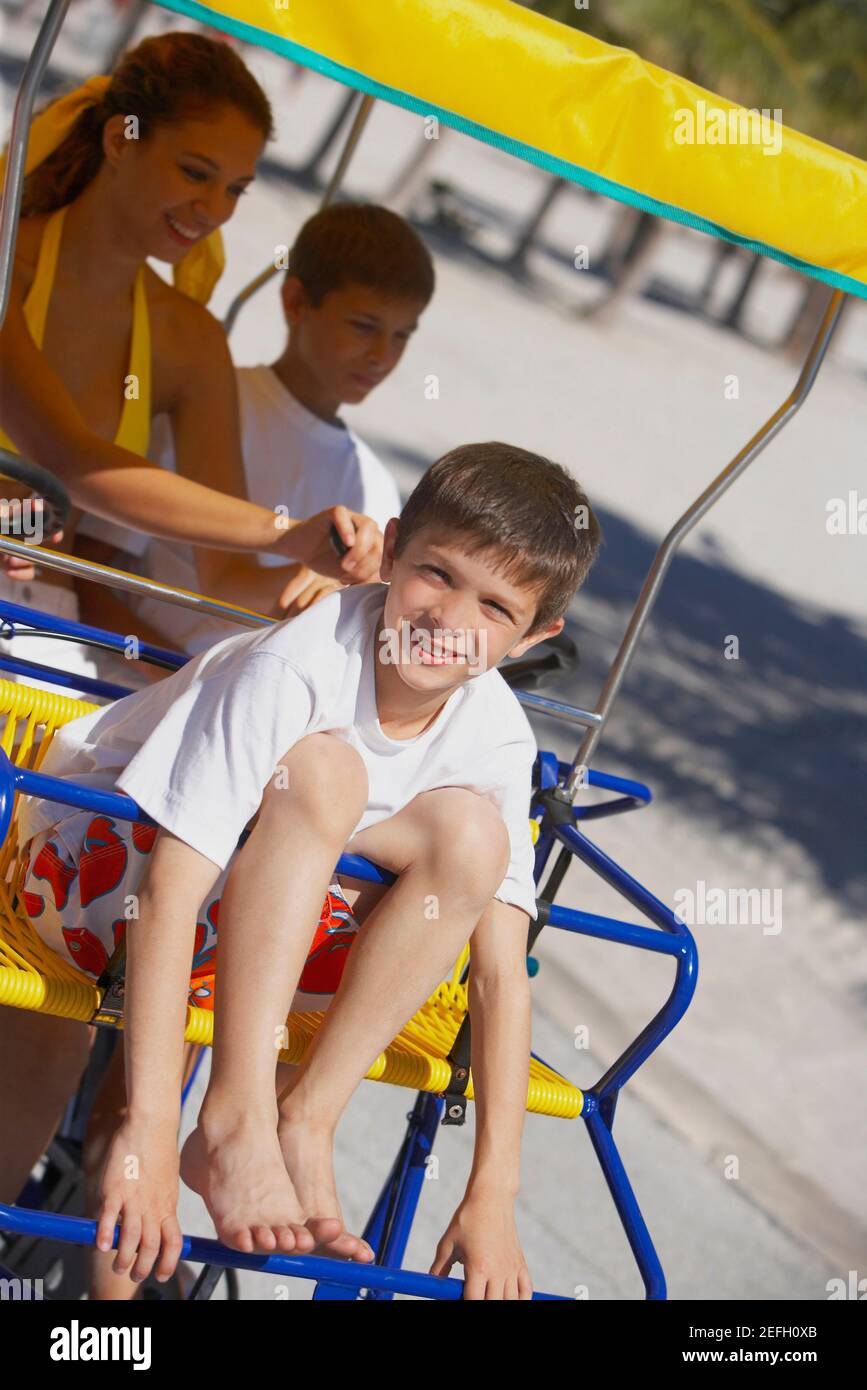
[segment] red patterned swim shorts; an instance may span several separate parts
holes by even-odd
[[[102,973],[134,913],[130,910],[159,829],[84,811],[35,836],[24,847],[23,903],[34,928],[50,948],[96,980]],[[297,989],[307,995],[332,996],[336,991],[359,925],[337,882],[329,887]],[[214,1010],[218,924],[221,896],[233,861],[229,861],[201,906],[197,920],[188,1002],[200,1008]]]

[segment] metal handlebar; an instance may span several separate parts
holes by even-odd
[[[71,500],[63,484],[49,470],[0,447],[0,472],[7,477],[24,484],[48,505],[43,514],[43,532],[51,533],[64,528],[71,510]]]

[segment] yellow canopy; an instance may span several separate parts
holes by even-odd
[[[760,252],[855,295],[867,298],[867,163],[783,126],[771,110],[762,118],[636,56],[504,0],[176,0],[158,0],[166,8],[272,50],[344,84],[450,125],[556,174],[618,200]]]

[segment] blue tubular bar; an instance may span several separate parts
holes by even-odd
[[[120,792],[112,792],[84,786],[68,780],[17,766],[11,763],[6,753],[0,748],[0,844],[4,843],[11,821],[15,792],[130,821],[151,825],[157,824],[133,799]],[[359,855],[342,855],[336,867],[337,872],[375,883],[392,884],[395,880],[395,875]]]
[[[463,1295],[463,1281],[452,1278],[308,1255],[304,1256],[247,1254],[231,1249],[212,1239],[184,1236],[180,1258],[197,1263],[252,1270],[266,1273],[323,1280],[358,1289],[365,1288],[397,1292],[446,1301],[460,1301]],[[97,1224],[94,1220],[28,1210],[0,1203],[0,1230],[86,1246],[94,1246]],[[561,1295],[534,1293],[533,1298],[540,1301],[572,1301]],[[121,1227],[116,1226],[113,1247],[117,1245]]]
[[[685,923],[576,828],[564,823],[554,829],[554,837],[656,924],[664,934],[554,905],[550,907],[550,925],[610,939],[673,955],[677,961],[674,985],[666,1003],[593,1088],[589,1094],[600,1107],[613,1100],[620,1089],[674,1028],[689,1006],[697,983],[698,961],[696,943]]]
[[[199,1046],[198,1054],[189,1077],[183,1088],[181,1098],[181,1111],[185,1104],[194,1084],[205,1054],[204,1046]]]
[[[385,1242],[377,1257],[387,1266],[399,1268],[402,1262],[423,1183],[426,1178],[426,1159],[432,1154],[435,1136],[445,1103],[442,1096],[419,1091],[414,1109],[408,1116],[409,1123],[405,1143],[395,1163],[393,1177],[396,1188],[393,1212],[384,1234]]]
[[[413,1110],[407,1114],[408,1126],[401,1147],[362,1234],[364,1238],[376,1252],[376,1263],[394,1269],[400,1267],[407,1244],[425,1176],[425,1160],[432,1151],[437,1128],[444,1106],[443,1098],[432,1093],[418,1092]],[[329,1282],[318,1284],[313,1299],[345,1300],[357,1297],[356,1291],[338,1283]],[[369,1300],[388,1301],[393,1298],[393,1290],[373,1290],[369,1284]]]
[[[613,1115],[607,1120],[601,1111],[592,1111],[584,1116],[591,1141],[644,1283],[647,1300],[665,1300],[667,1292],[664,1273],[614,1141],[610,1126]]]
[[[651,802],[652,794],[649,788],[641,782],[588,768],[585,772],[584,785],[622,793],[617,799],[583,807],[573,804],[572,813],[575,820],[595,820],[614,814],[643,807]],[[540,789],[554,785],[555,781],[563,785],[571,770],[571,765],[555,759],[553,754],[545,753],[538,757],[535,770]],[[543,780],[540,761],[543,757],[547,760],[546,775]]]
[[[0,655],[0,670],[6,671],[47,682],[53,685],[82,692],[87,695],[103,696],[112,701],[133,693],[129,688],[86,675],[72,675],[59,669],[37,663]]]
[[[11,821],[14,791],[81,809],[90,810],[132,822],[140,822],[151,825],[156,824],[138,805],[133,799],[121,793],[104,791],[94,788],[88,788],[67,780],[13,765],[4,751],[0,748],[0,843],[4,843]]]
[[[50,635],[73,636],[84,643],[89,639],[105,644],[121,654],[125,651],[126,639],[119,634],[0,600],[0,637],[11,638],[15,636],[14,622],[26,623]],[[549,697],[517,689],[514,693],[521,704],[538,712],[586,726],[592,726],[598,722],[598,716]],[[140,659],[157,658],[157,664],[167,663],[176,670],[191,659],[189,655],[139,642]],[[268,625],[273,621],[261,615],[249,615],[248,623]],[[237,611],[227,608],[225,616],[232,621],[242,621]],[[134,692],[123,687],[116,687],[122,693],[117,698]],[[84,690],[86,686],[82,683],[77,688]],[[94,566],[97,571],[106,567]]]
[[[571,932],[613,941],[662,954],[678,956],[682,953],[682,943],[671,935],[664,934],[652,927],[647,927],[554,904],[550,907],[547,925]]]
[[[342,854],[338,862],[337,872],[369,882],[389,885],[396,881],[396,875],[391,872],[377,866],[367,859],[354,854]]]
[[[0,637],[10,639],[15,637],[14,622],[37,628],[48,635],[55,633],[82,641],[91,640],[106,644],[123,656],[126,649],[128,638],[110,631],[2,600],[0,604]],[[153,657],[177,667],[184,665],[190,658],[184,654],[139,641],[138,648],[141,655]]]

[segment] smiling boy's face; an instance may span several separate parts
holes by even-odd
[[[425,307],[421,300],[391,297],[379,290],[356,284],[329,292],[317,308],[311,305],[299,280],[292,276],[286,276],[282,294],[285,315],[291,331],[289,351],[303,366],[317,394],[338,404],[358,404],[391,373],[399,361]]]
[[[532,646],[563,630],[564,618],[529,636],[529,629],[535,617],[539,594],[496,571],[497,556],[489,551],[468,555],[454,538],[434,526],[425,526],[412,537],[398,559],[393,558],[398,521],[394,517],[386,526],[381,578],[389,583],[383,614],[379,659],[395,667],[403,683],[422,694],[451,689],[497,665],[506,655],[521,656]]]

